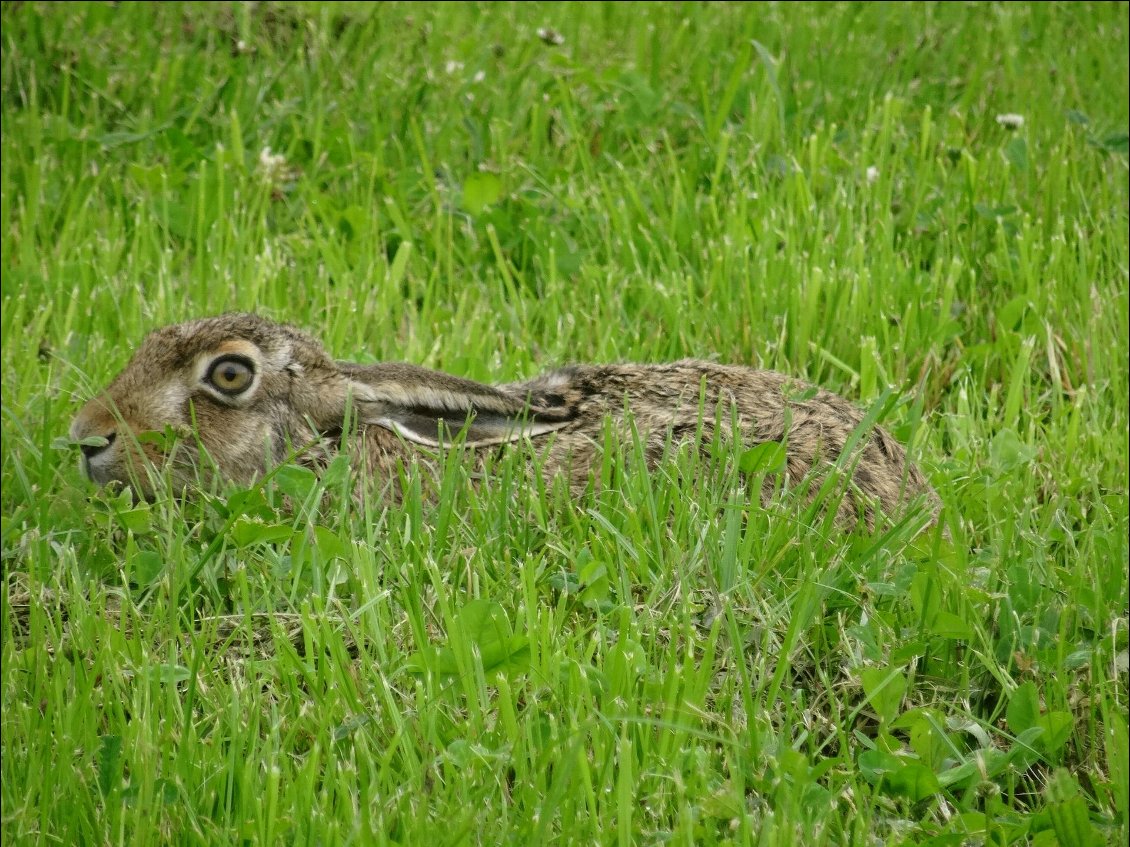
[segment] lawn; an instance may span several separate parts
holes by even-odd
[[[2,70],[2,833],[4,844],[784,844],[1083,845],[1126,843],[1130,821],[1128,746],[1128,288],[1128,64],[1130,8],[1126,3],[890,4],[549,4],[3,3]],[[490,485],[475,486],[464,463],[448,461],[433,497],[415,475],[402,507],[350,495],[356,470],[337,462],[321,477],[289,466],[265,483],[142,502],[92,488],[64,437],[75,410],[114,375],[149,328],[228,310],[253,310],[307,329],[341,359],[404,360],[485,381],[515,380],[570,361],[665,361],[688,356],[761,366],[808,378],[874,411],[913,451],[942,498],[947,532],[834,532],[787,495],[763,508],[723,455],[709,468],[678,452],[649,474],[630,445],[608,454],[604,485],[577,499],[556,485],[526,485],[520,452],[500,458]]]

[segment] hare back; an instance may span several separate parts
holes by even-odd
[[[575,365],[553,371],[530,380],[499,385],[496,389],[566,423],[531,439],[539,454],[541,471],[547,478],[563,474],[576,494],[584,490],[595,475],[605,443],[605,422],[610,420],[621,444],[641,441],[648,464],[655,467],[673,445],[695,441],[705,454],[715,439],[738,440],[743,449],[767,442],[783,442],[786,447],[786,480],[792,485],[804,479],[814,483],[839,455],[865,416],[859,408],[835,394],[777,372],[689,359],[662,365]],[[904,448],[881,428],[876,427],[862,437],[850,463],[855,490],[841,500],[837,516],[841,523],[853,524],[860,519],[874,526],[874,506],[893,515],[903,503],[922,495],[934,503],[934,495],[922,474],[908,461]],[[368,460],[376,478],[389,479],[390,466],[406,447],[388,430],[370,427],[367,432]],[[768,478],[760,497],[769,499],[776,481]]]

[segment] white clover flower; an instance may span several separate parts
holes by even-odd
[[[559,46],[565,43],[565,37],[557,31],[551,28],[541,27],[536,30],[537,37],[545,43],[554,46]]]
[[[1007,129],[1018,129],[1024,126],[1025,120],[1024,116],[1016,113],[1004,113],[996,115],[996,122],[1001,126]]]
[[[877,181],[880,175],[879,169],[875,166],[869,166],[865,172],[865,178],[868,183],[873,183]]]
[[[449,60],[444,67],[447,74],[453,74],[463,69],[464,65],[461,61]]]
[[[258,162],[258,172],[261,179],[266,183],[276,189],[293,177],[293,171],[284,154],[272,154],[271,149],[268,145],[260,151]]]
[[[475,73],[472,79],[474,83],[481,83],[485,78],[485,71],[480,70]]]
[[[260,151],[259,158],[260,168],[266,172],[276,171],[286,167],[287,161],[285,155],[281,154],[272,154],[270,146],[266,146]]]

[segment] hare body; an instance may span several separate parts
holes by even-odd
[[[358,431],[345,439],[376,482],[397,480],[402,465],[457,436],[470,450],[483,450],[530,439],[538,450],[542,474],[566,476],[572,489],[582,490],[599,464],[607,421],[623,439],[636,432],[650,464],[658,462],[672,443],[739,438],[743,448],[770,441],[783,441],[787,449],[786,478],[797,481],[835,461],[865,417],[859,409],[841,397],[775,372],[688,359],[665,365],[580,365],[560,369],[526,381],[491,386],[407,364],[360,365],[333,360],[316,340],[295,329],[250,314],[231,314],[163,328],[148,335],[130,362],[103,393],[81,409],[71,428],[72,439],[83,441],[83,469],[98,484],[116,480],[149,491],[144,467],[148,463],[171,470],[177,483],[190,484],[210,471],[237,482],[249,482],[297,452],[311,462],[323,461],[337,447],[349,417]],[[863,435],[849,463],[853,491],[841,500],[837,517],[843,523],[874,522],[875,510],[892,515],[907,501],[921,497],[936,508],[936,495],[900,445],[879,427]],[[137,435],[168,427],[184,435],[171,449]]]

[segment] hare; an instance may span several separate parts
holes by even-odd
[[[324,461],[343,441],[373,479],[393,483],[402,464],[456,439],[476,452],[529,439],[538,450],[543,475],[564,474],[573,491],[583,491],[599,461],[607,419],[625,437],[634,425],[649,463],[657,463],[670,445],[697,439],[703,450],[713,438],[740,439],[742,449],[772,440],[786,444],[786,478],[796,482],[836,461],[865,416],[843,398],[775,372],[688,359],[669,364],[573,365],[525,381],[491,386],[409,364],[387,363],[364,365],[334,360],[317,341],[297,329],[241,312],[174,325],[153,331],[108,388],[79,411],[71,427],[71,439],[82,442],[82,469],[95,483],[121,482],[152,496],[145,470],[147,463],[170,470],[177,485],[187,485],[214,471],[233,482],[248,483],[296,454],[311,462]],[[879,427],[860,437],[848,463],[852,490],[838,502],[837,522],[853,525],[861,518],[872,527],[878,512],[893,516],[903,504],[919,498],[937,509],[936,495],[900,445]],[[139,434],[170,427],[186,436],[169,448]],[[772,479],[761,493],[763,501],[773,493]]]

